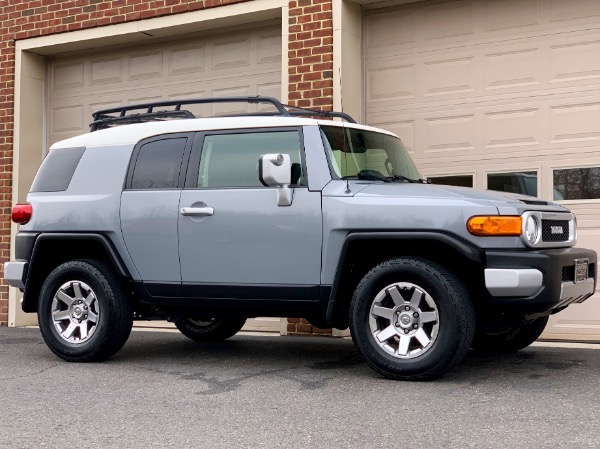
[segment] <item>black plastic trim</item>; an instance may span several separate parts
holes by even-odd
[[[574,265],[575,259],[589,259],[589,265],[597,264],[597,255],[595,251],[581,248],[562,248],[558,249],[532,250],[517,251],[513,250],[489,250],[485,251],[486,259],[485,268],[535,268],[542,272],[543,276],[542,286],[535,294],[528,297],[495,297],[489,296],[489,300],[493,305],[501,307],[508,307],[512,310],[518,310],[529,314],[545,312],[555,309],[560,303],[560,299],[563,267]],[[594,290],[597,282],[597,278],[594,272],[595,285]]]
[[[268,316],[269,307],[279,311],[276,315],[287,308],[294,310],[301,308],[318,309],[324,310],[324,306],[329,298],[331,290],[331,286],[276,284],[220,284],[164,282],[153,282],[131,281],[132,287],[141,303],[166,306],[182,306],[212,308],[224,308],[240,306],[254,308],[259,307]]]
[[[39,234],[38,232],[33,233],[29,232],[17,232],[15,239],[15,261],[30,261],[33,251],[36,240]]]
[[[433,240],[447,244],[469,259],[479,263],[483,263],[483,254],[480,248],[452,234],[435,231],[376,231],[366,230],[364,231],[357,231],[349,233],[344,241],[338,262],[330,297],[328,303],[326,315],[326,320],[331,323],[333,316],[335,301],[339,287],[343,266],[350,243],[354,241],[367,240]]]
[[[36,250],[41,242],[48,240],[93,240],[102,244],[117,269],[119,275],[123,277],[129,278],[131,277],[128,271],[113,245],[105,235],[98,233],[42,233],[37,237],[34,247],[32,257],[32,266],[35,261]]]
[[[36,312],[37,296],[40,289],[31,288],[32,282],[32,276],[35,276],[36,270],[36,258],[39,253],[39,245],[45,241],[52,240],[91,240],[99,242],[107,252],[119,275],[125,278],[130,278],[130,274],[110,241],[106,236],[96,233],[41,233],[36,238],[32,252],[26,279],[22,307],[23,311],[29,313]],[[42,280],[38,279],[34,279],[35,283],[41,285]]]
[[[184,296],[199,299],[234,299],[277,300],[318,301],[320,298],[320,285],[290,285],[268,284],[215,284],[193,283],[184,283],[182,286]]]

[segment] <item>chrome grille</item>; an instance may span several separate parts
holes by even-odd
[[[554,248],[567,247],[575,245],[577,240],[576,221],[575,217],[572,213],[564,212],[527,211],[522,214],[523,224],[523,229],[521,239],[526,246],[533,248]],[[534,243],[525,238],[525,225],[530,217],[533,217],[538,224],[538,236]]]

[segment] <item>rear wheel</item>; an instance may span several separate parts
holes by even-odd
[[[482,352],[500,352],[509,353],[518,351],[532,344],[543,332],[547,324],[549,317],[545,316],[527,322],[514,327],[504,333],[491,335],[491,334],[476,333],[472,345],[473,349]]]
[[[79,362],[87,362],[104,360],[119,351],[127,340],[132,328],[133,318],[133,309],[112,269],[104,263],[96,260],[76,260],[62,264],[52,271],[43,284],[38,305],[38,321],[43,338],[51,350],[58,356],[68,361]]]
[[[227,339],[239,332],[246,322],[246,318],[233,317],[231,318],[189,317],[183,317],[174,321],[174,323],[181,333],[187,337],[195,341],[200,342],[219,341]]]
[[[471,344],[474,332],[475,318],[473,306],[465,287],[459,279],[439,264],[420,258],[404,257],[386,261],[372,269],[362,280],[355,291],[350,308],[350,328],[355,345],[371,368],[388,378],[402,380],[424,380],[439,377],[464,359]]]

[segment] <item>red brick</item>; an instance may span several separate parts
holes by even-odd
[[[312,54],[317,54],[332,53],[333,51],[333,46],[331,45],[324,45],[322,46],[313,48],[312,50]]]
[[[321,25],[317,22],[311,22],[307,23],[304,23],[302,26],[302,30],[304,31],[308,31],[315,30],[321,28]]]
[[[333,68],[333,63],[331,62],[323,62],[325,63],[314,64],[313,66],[313,70],[317,71],[321,71],[330,70]]]
[[[302,95],[303,98],[316,98],[320,97],[322,93],[321,90],[309,90],[303,92]]]
[[[312,327],[310,324],[298,323],[300,324],[296,324],[296,328],[297,332],[308,333],[310,333],[312,329]]]
[[[310,56],[302,58],[302,63],[307,64],[313,64],[320,63],[322,60],[322,56],[320,55],[314,55]]]

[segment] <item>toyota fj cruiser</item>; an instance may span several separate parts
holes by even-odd
[[[574,215],[560,205],[527,196],[428,184],[420,175],[399,138],[390,132],[357,124],[345,113],[315,111],[289,107],[270,97],[233,97],[150,103],[107,109],[94,113],[90,133],[53,144],[35,178],[26,203],[15,205],[11,217],[21,226],[16,238],[16,260],[4,264],[6,282],[23,291],[22,307],[25,312],[37,312],[42,336],[54,354],[68,361],[98,361],[113,355],[126,343],[134,320],[171,319],[185,336],[201,342],[227,339],[240,330],[249,316],[303,317],[318,327],[349,328],[357,350],[375,371],[392,379],[430,379],[442,375],[463,360],[468,350],[515,351],[530,345],[542,332],[550,315],[590,297],[596,289],[596,252],[576,247],[576,221]],[[190,104],[241,102],[262,106],[255,113],[197,119],[186,107]]]

